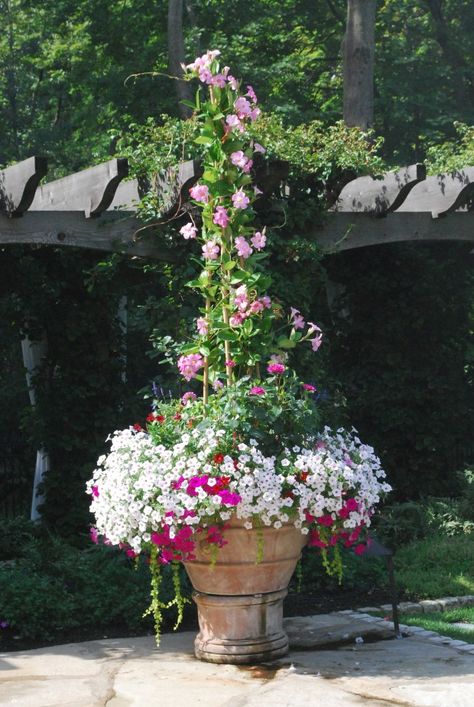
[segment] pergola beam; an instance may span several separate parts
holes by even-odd
[[[474,243],[474,212],[455,212],[445,219],[433,219],[431,213],[402,213],[398,211],[382,219],[363,213],[330,213],[326,215],[324,223],[313,228],[312,233],[316,242],[320,245],[327,254],[337,252],[364,247],[404,241],[417,242],[442,241],[462,241]]]
[[[0,247],[5,244],[31,244],[72,246],[102,251],[116,251],[128,254],[173,262],[178,259],[178,253],[160,242],[160,238],[156,228],[143,229],[143,223],[137,220],[132,213],[124,212],[110,212],[99,219],[85,219],[83,212],[71,211],[28,212],[20,219],[10,219],[0,214]]]
[[[38,185],[40,181],[47,172],[47,162],[46,158],[38,156],[34,156],[4,169],[0,171],[0,213],[4,213],[11,217],[20,216],[29,208],[33,200]]]
[[[38,188],[30,207],[30,211],[48,211],[52,212],[73,211],[82,211],[87,218],[99,215],[109,207],[113,200],[118,186],[122,179],[128,175],[128,160],[120,157],[45,184]]]

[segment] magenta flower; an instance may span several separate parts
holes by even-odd
[[[261,250],[265,247],[266,243],[266,236],[260,232],[256,232],[251,238],[251,242],[255,249],[259,251]]]
[[[235,192],[232,196],[232,201],[234,208],[239,209],[246,209],[250,201],[245,193],[242,188]]]
[[[254,143],[254,151],[258,153],[264,154],[266,151],[264,147],[259,143]]]
[[[365,544],[361,543],[353,547],[353,549],[355,554],[359,556],[363,554],[367,549],[367,547]]]
[[[192,198],[197,201],[204,203],[208,203],[209,199],[209,190],[207,185],[196,184],[196,185],[192,187],[189,191]]]
[[[228,367],[232,368],[235,367],[236,363],[234,360],[230,359],[230,360],[225,361],[225,366]]]
[[[332,526],[334,521],[333,520],[332,516],[330,514],[326,514],[315,519],[321,525],[325,527],[330,527]]]
[[[189,392],[184,393],[182,397],[181,398],[181,402],[184,406],[191,402],[192,402],[197,399],[197,395],[193,392],[191,391],[187,391]]]
[[[197,230],[193,223],[189,222],[182,227],[179,232],[185,239],[192,239],[196,238]]]
[[[99,534],[97,528],[93,527],[91,527],[89,533],[89,535],[91,540],[94,544],[98,544],[98,538]]]
[[[235,239],[235,245],[237,249],[237,253],[239,257],[246,259],[252,254],[253,250],[248,243],[244,237],[240,236]]]
[[[313,393],[317,391],[316,387],[310,384],[309,384],[306,383],[302,384],[303,389],[307,391]]]
[[[198,317],[196,324],[199,336],[206,336],[208,333],[208,323],[206,319],[202,317],[200,317],[199,319]]]
[[[257,386],[255,386],[251,388],[249,392],[250,395],[264,395],[266,391],[265,390],[263,387]]]
[[[233,493],[227,490],[220,490],[217,494],[220,498],[222,503],[226,505],[235,506],[241,501],[241,497],[238,493]]]
[[[92,489],[92,495],[95,497],[99,497],[99,489],[97,485],[93,485],[91,491]]]
[[[247,85],[247,92],[245,95],[250,98],[252,102],[257,103],[257,97],[253,88],[251,85]]]
[[[213,221],[215,224],[221,226],[222,228],[226,228],[230,220],[227,212],[226,207],[218,206],[214,212]]]
[[[267,366],[267,372],[271,374],[276,375],[282,374],[285,370],[285,366],[283,364],[279,363],[272,363]]]
[[[215,260],[218,258],[220,250],[219,246],[217,245],[215,241],[209,241],[204,245],[202,247],[202,251],[203,257],[209,260]]]
[[[190,354],[186,356],[181,356],[178,361],[178,368],[182,376],[188,381],[196,376],[198,371],[204,366],[204,360],[200,354]]]

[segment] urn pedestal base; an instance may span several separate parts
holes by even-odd
[[[197,605],[200,631],[195,640],[195,654],[198,659],[214,663],[245,664],[263,662],[278,658],[288,653],[288,638],[282,628],[283,612],[283,600],[287,594],[287,588],[277,591],[259,594],[232,596],[216,595],[195,591],[192,596]]]

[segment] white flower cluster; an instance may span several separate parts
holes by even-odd
[[[217,454],[226,432],[210,428],[195,429],[183,435],[180,442],[169,448],[154,444],[148,433],[131,428],[112,434],[110,453],[100,458],[92,479],[87,483],[87,492],[92,495],[91,510],[95,516],[97,531],[113,544],[123,543],[137,553],[149,546],[153,533],[160,532],[165,528],[170,538],[175,538],[184,526],[204,527],[225,522],[234,514],[245,521],[249,529],[255,521],[278,528],[284,523],[291,522],[305,534],[313,523],[321,522],[327,527],[351,530],[362,525],[368,526],[375,506],[390,487],[384,480],[385,474],[372,448],[362,444],[355,434],[340,430],[334,433],[329,428],[307,448],[284,449],[280,455],[268,457],[262,454],[255,440],[238,444],[231,454]]]

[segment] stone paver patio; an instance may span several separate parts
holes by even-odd
[[[163,636],[160,648],[156,648],[153,637],[103,640],[0,654],[0,705],[16,705],[23,707],[311,707],[334,707],[371,704],[376,707],[388,704],[441,707],[471,707],[474,703],[474,653],[416,631],[411,636],[396,640],[386,626],[347,613],[298,618],[285,620],[292,648],[288,656],[272,664],[244,667],[210,664],[196,661],[193,656],[194,633],[170,634]]]

